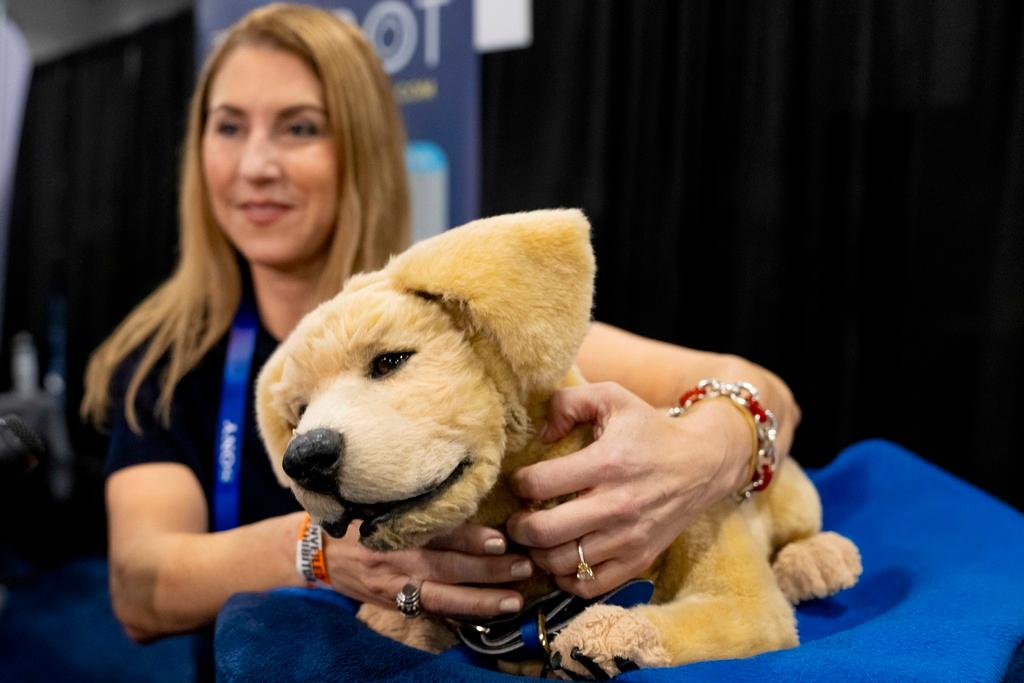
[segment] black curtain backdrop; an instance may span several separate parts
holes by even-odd
[[[529,49],[484,57],[483,211],[493,213],[547,206],[582,206],[592,220],[598,263],[596,318],[640,333],[698,348],[738,353],[774,370],[790,384],[804,412],[793,453],[806,465],[822,465],[849,443],[868,437],[890,438],[1020,507],[1024,505],[1020,439],[1024,346],[1024,16],[1019,2],[923,1],[845,3],[563,0],[534,3],[534,45]]]
[[[740,354],[774,370],[791,385],[804,411],[794,453],[805,465],[821,466],[852,441],[875,436],[889,438],[1023,509],[1018,419],[1024,410],[1024,80],[1024,8],[1013,0],[811,3],[781,2],[549,0],[534,3],[533,47],[483,57],[483,212],[487,214],[554,206],[582,206],[592,221],[599,268],[596,316],[603,321],[687,346]],[[74,420],[87,354],[141,298],[169,273],[175,259],[175,185],[186,104],[194,78],[192,18],[187,14],[37,68],[30,93],[15,190],[0,380],[6,380],[10,335],[21,328],[34,332],[45,364],[52,351],[46,332],[66,307],[68,405],[83,485],[72,515],[85,545],[101,546],[100,468],[104,441]]]
[[[184,131],[186,107],[194,80],[191,14],[184,14],[139,32],[35,68],[30,88],[17,169],[8,252],[8,283],[5,307],[1,386],[9,387],[10,336],[21,329],[30,331],[40,349],[41,372],[66,366],[67,423],[76,454],[77,491],[71,505],[56,507],[45,505],[44,471],[40,467],[20,493],[20,509],[37,516],[44,527],[62,530],[59,544],[22,520],[4,520],[5,534],[23,538],[43,560],[104,547],[104,525],[101,471],[106,439],[77,420],[84,370],[89,354],[130,310],[169,274],[176,258],[178,152]],[[54,335],[66,334],[66,355]]]

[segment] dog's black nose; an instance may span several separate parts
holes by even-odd
[[[322,493],[335,493],[337,489],[337,473],[344,451],[344,438],[342,434],[334,430],[323,428],[316,428],[293,438],[284,455],[283,468],[287,475],[303,487],[312,491]]]

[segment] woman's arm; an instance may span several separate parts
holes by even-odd
[[[713,377],[726,382],[746,381],[759,389],[761,404],[773,411],[780,422],[776,445],[778,458],[786,457],[801,416],[800,409],[787,385],[772,372],[738,356],[694,350],[639,336],[603,323],[594,322],[577,356],[577,365],[589,382],[611,381],[619,384],[655,407],[675,406],[681,394],[696,385],[700,380]]]
[[[228,597],[234,593],[301,584],[295,564],[296,540],[304,512],[276,517],[222,532],[207,533],[207,505],[199,482],[186,466],[174,463],[151,463],[128,467],[109,476],[106,488],[109,525],[110,585],[114,611],[130,637],[143,642],[167,635],[186,632],[212,622]],[[392,553],[371,552],[359,544],[355,529],[339,540],[324,536],[326,562],[333,588],[357,600],[392,606],[396,594],[411,577],[422,581],[422,608],[430,613],[487,616],[520,610],[523,598],[515,591],[452,585],[463,583],[498,583],[528,576],[533,570],[526,556],[505,553],[506,541],[498,531],[467,524],[428,548]]]
[[[108,478],[106,488],[109,530],[110,586],[114,611],[130,637],[143,642],[160,636],[189,631],[212,621],[229,596],[237,592],[300,584],[294,561],[296,539],[302,513],[273,518],[220,533],[207,533],[207,506],[200,484],[185,465],[174,463],[150,463],[121,469]]]
[[[540,501],[575,494],[572,499],[553,508],[516,514],[507,525],[510,538],[528,547],[535,563],[553,574],[561,588],[588,597],[600,594],[645,571],[659,554],[704,510],[751,481],[754,442],[749,420],[726,400],[701,401],[679,419],[667,416],[664,408],[675,404],[682,393],[704,378],[749,382],[759,389],[762,404],[775,412],[780,424],[776,447],[781,457],[788,451],[800,412],[787,387],[773,374],[739,357],[700,352],[647,339],[595,322],[577,359],[584,376],[593,383],[561,389],[552,398],[545,438],[557,441],[577,423],[593,423],[596,441],[588,447],[567,456],[521,468],[512,479],[513,487],[524,498]],[[583,546],[597,580],[577,580],[578,543]]]

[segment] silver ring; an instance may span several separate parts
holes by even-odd
[[[593,571],[589,564],[587,563],[585,558],[581,540],[577,540],[577,547],[579,559],[576,576],[578,580],[585,581],[591,581],[596,579]]]
[[[399,612],[408,618],[413,618],[417,617],[422,613],[422,609],[420,599],[420,586],[411,582],[405,584],[401,590],[396,594],[396,606]]]

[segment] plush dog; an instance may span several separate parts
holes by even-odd
[[[329,534],[340,537],[357,518],[361,543],[382,552],[419,546],[469,520],[498,528],[523,504],[510,490],[507,477],[518,467],[578,450],[593,439],[590,427],[579,426],[557,444],[544,444],[539,437],[551,394],[559,387],[583,382],[573,362],[589,323],[595,267],[587,220],[578,210],[551,210],[501,216],[474,222],[415,245],[379,271],[352,277],[341,293],[306,316],[267,362],[257,382],[258,424],[278,477]],[[857,548],[842,536],[821,532],[821,507],[815,488],[791,458],[783,463],[770,486],[743,504],[724,499],[693,523],[652,566],[653,601],[629,608],[607,604],[592,604],[551,637],[548,657],[565,676],[615,674],[622,668],[676,665],[697,660],[742,657],[798,644],[793,603],[854,585],[861,568]],[[359,616],[375,629],[416,647],[438,651],[455,642],[447,624],[427,618],[407,619],[397,612],[364,604]],[[539,576],[517,586],[529,601],[555,589],[548,577]]]

